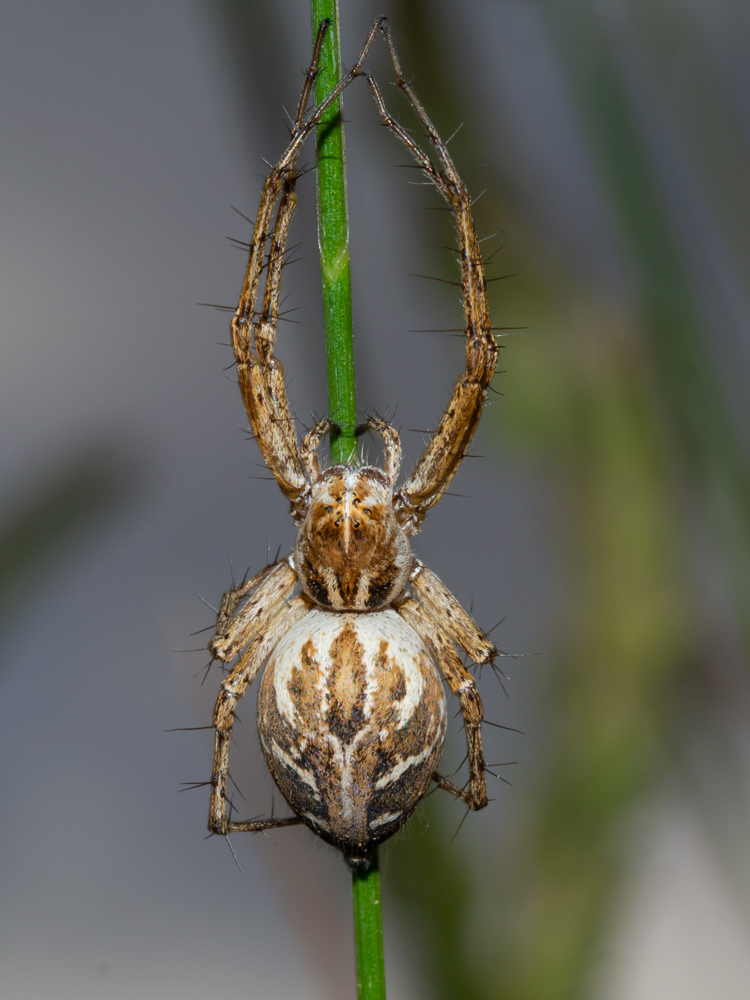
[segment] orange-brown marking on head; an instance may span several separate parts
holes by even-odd
[[[384,606],[398,596],[404,588],[411,565],[411,553],[408,541],[395,516],[392,505],[392,493],[386,477],[380,470],[369,467],[355,469],[339,466],[328,470],[313,487],[310,507],[300,529],[295,547],[295,562],[305,593],[321,606],[341,610],[372,610]]]

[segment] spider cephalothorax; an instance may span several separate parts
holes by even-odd
[[[294,551],[295,565],[303,591],[319,606],[336,610],[371,611],[386,606],[402,593],[408,581],[412,560],[409,542],[396,517],[391,486],[381,469],[370,467],[333,466],[312,487],[310,508],[299,531]]]
[[[300,100],[290,144],[264,185],[240,301],[232,322],[232,339],[240,385],[250,424],[265,461],[291,505],[298,532],[293,554],[224,594],[210,651],[216,659],[237,662],[223,682],[214,714],[216,738],[209,827],[213,832],[256,831],[302,822],[340,849],[351,865],[366,865],[374,847],[403,824],[433,781],[477,810],[487,803],[481,734],[482,708],[475,683],[460,657],[456,645],[476,664],[490,662],[498,652],[437,576],[412,556],[409,537],[418,531],[429,509],[444,495],[473,437],[495,369],[497,350],[487,310],[485,279],[468,193],[431,121],[403,77],[386,22],[376,21],[356,64],[329,96],[306,118],[307,105],[327,24],[321,25]],[[316,450],[332,424],[320,420],[299,445],[288,405],[281,363],[274,357],[282,264],[295,203],[296,161],[301,145],[342,90],[357,76],[366,76],[384,124],[403,143],[453,211],[459,243],[466,324],[466,364],[439,425],[409,478],[397,486],[401,453],[397,431],[376,417],[367,422],[385,444],[385,469],[355,464],[321,469]],[[264,665],[258,700],[258,732],[268,767],[295,815],[286,819],[233,821],[226,800],[231,732],[237,703]],[[376,82],[361,70],[366,54],[379,30],[388,43],[398,86],[409,100],[433,150],[435,162],[388,113]],[[459,700],[467,737],[469,780],[465,788],[454,785],[437,773],[445,733],[446,704],[442,679]],[[263,270],[267,272],[261,303],[257,303]]]

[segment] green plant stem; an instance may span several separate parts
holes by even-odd
[[[318,234],[320,253],[326,346],[329,414],[340,430],[331,439],[331,458],[334,463],[347,463],[355,456],[356,401],[354,372],[348,214],[347,209],[344,142],[339,100],[332,104],[317,130],[317,154]],[[337,0],[311,0],[313,38],[321,21],[331,19],[321,55],[320,71],[315,84],[316,99],[318,103],[334,88],[340,78],[339,21]]]
[[[341,431],[331,439],[331,458],[334,463],[350,462],[356,451],[356,401],[354,372],[348,215],[347,210],[344,142],[339,100],[331,106],[317,130],[318,235],[320,251],[328,382],[329,414]],[[353,872],[353,904],[358,993],[359,1000],[385,1000],[385,982],[379,869],[376,854],[369,870]],[[316,83],[316,99],[319,104],[340,79],[339,17],[337,0],[311,0],[313,38],[321,21],[329,17],[331,21],[321,55],[320,70]]]
[[[357,971],[358,1000],[385,1000],[385,980],[380,885],[380,879],[376,854],[368,871],[355,871],[353,875],[353,901]]]

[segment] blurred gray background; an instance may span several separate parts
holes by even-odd
[[[341,4],[343,60],[350,65],[375,15],[389,14],[406,71],[444,137],[464,125],[450,148],[477,201],[477,223],[493,261],[492,313],[495,324],[528,331],[506,339],[494,395],[464,469],[417,539],[415,549],[465,604],[505,651],[544,654],[502,661],[508,698],[489,670],[480,679],[488,719],[526,732],[486,731],[488,760],[507,763],[489,808],[464,822],[461,805],[434,795],[382,855],[387,967],[391,997],[451,997],[740,1000],[750,991],[750,821],[747,669],[750,529],[748,474],[748,170],[750,166],[749,11],[740,1],[394,2]],[[302,829],[233,840],[241,872],[222,839],[204,840],[208,790],[177,791],[210,776],[211,733],[164,730],[209,724],[219,673],[200,684],[207,654],[174,651],[204,645],[213,616],[197,595],[214,605],[232,578],[294,540],[285,502],[260,465],[230,373],[226,316],[196,303],[234,304],[245,258],[225,237],[248,238],[250,227],[230,206],[254,216],[267,160],[279,156],[312,44],[305,3],[31,2],[6,4],[0,46],[2,157],[2,481],[0,541],[1,690],[0,939],[3,996],[20,997],[342,997],[354,995],[349,877],[339,858]],[[401,429],[408,468],[437,420],[463,361],[461,339],[423,331],[462,325],[456,288],[412,276],[456,277],[450,222],[431,189],[409,186],[404,153],[380,125],[364,84],[345,94],[359,407],[385,414]],[[285,279],[290,317],[278,336],[293,408],[303,422],[326,409],[314,215],[314,176],[302,178],[292,242],[304,242]],[[247,816],[269,811],[274,794],[257,746],[250,695],[232,758]],[[447,752],[451,768],[464,757],[458,721]],[[391,77],[380,46],[370,66],[382,84]]]

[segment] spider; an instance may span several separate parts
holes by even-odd
[[[298,532],[292,554],[223,594],[209,651],[216,660],[236,663],[223,681],[213,717],[216,732],[209,823],[212,833],[255,832],[302,822],[341,851],[350,867],[369,866],[374,848],[403,825],[433,781],[477,811],[488,803],[481,732],[483,709],[474,679],[464,665],[456,645],[477,665],[491,662],[498,651],[438,577],[411,554],[410,540],[453,479],[477,427],[499,354],[488,315],[485,277],[468,194],[443,141],[403,75],[387,22],[381,18],[373,26],[355,65],[314,111],[306,112],[328,22],[320,24],[288,147],[264,183],[239,304],[230,325],[239,383],[250,426],[267,465],[288,501]],[[275,355],[282,264],[295,205],[296,160],[301,147],[335,98],[359,75],[367,80],[383,123],[402,143],[449,205],[458,233],[466,327],[466,362],[445,412],[411,475],[398,487],[401,451],[398,433],[381,418],[371,417],[366,425],[384,440],[384,469],[356,462],[322,468],[316,449],[334,424],[323,418],[298,442],[286,395],[282,365]],[[226,790],[235,706],[265,664],[258,695],[258,734],[267,766],[294,814],[289,817],[234,821]],[[429,156],[388,112],[377,83],[361,67],[378,32],[386,40],[397,81],[425,131],[433,153]],[[447,715],[443,679],[460,702],[468,748],[469,783],[461,788],[438,773]],[[256,303],[264,270],[263,302]]]

